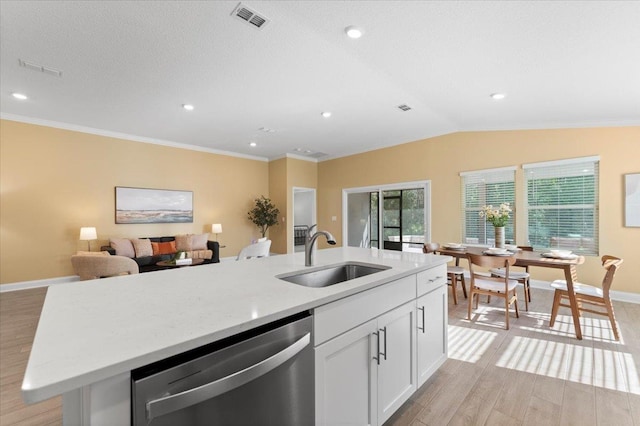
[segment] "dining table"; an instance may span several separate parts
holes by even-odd
[[[531,267],[540,267],[560,269],[564,271],[565,280],[566,280],[571,311],[575,330],[576,338],[582,341],[582,335],[577,302],[574,290],[574,284],[577,280],[576,266],[584,263],[584,256],[578,255],[567,256],[563,258],[553,257],[549,254],[531,251],[526,251],[518,249],[510,253],[516,258],[514,266]],[[466,259],[468,254],[489,255],[486,247],[478,247],[470,246],[454,247],[441,246],[438,250],[439,254],[451,256],[455,258],[456,266],[459,266],[460,259]]]

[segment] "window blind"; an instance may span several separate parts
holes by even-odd
[[[586,157],[574,159],[524,165],[527,208],[527,226],[529,243],[536,249],[558,248],[571,250],[577,253],[587,255],[598,255],[599,250],[598,231],[598,217],[599,157]]]
[[[462,189],[462,215],[463,219],[462,242],[469,244],[485,244],[494,245],[495,233],[493,225],[489,223],[479,214],[483,206],[490,205],[497,209],[501,203],[510,203],[512,210],[511,218],[505,228],[505,240],[510,243],[515,241],[514,225],[515,219],[515,167],[505,167],[507,168],[492,169],[460,173]]]

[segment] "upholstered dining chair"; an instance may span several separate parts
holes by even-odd
[[[80,254],[71,256],[71,263],[76,274],[79,275],[81,280],[88,280],[122,275],[139,274],[139,269],[138,264],[133,260],[125,256],[109,255],[107,252],[107,255],[86,255]]]
[[[573,285],[579,312],[588,312],[609,317],[615,340],[619,340],[619,333],[616,322],[613,306],[610,297],[610,290],[615,273],[620,267],[624,259],[609,255],[604,255],[601,259],[602,265],[606,272],[601,284],[601,288],[590,285],[577,282]],[[565,300],[568,300],[568,290],[565,280],[556,280],[551,283],[551,287],[555,289],[554,298],[549,326],[553,327],[560,306],[567,307],[571,306],[566,303],[561,303]],[[583,303],[593,307],[583,307]]]
[[[268,257],[270,248],[272,241],[270,240],[264,240],[247,246],[242,249],[239,253],[236,260],[244,260],[248,259],[264,257]]]
[[[467,293],[465,281],[465,271],[462,267],[456,266],[447,266],[448,283],[452,288],[452,293],[454,304],[456,305],[458,304],[457,293],[457,282],[460,281],[462,287],[463,293],[465,298],[467,298]],[[437,252],[440,247],[439,243],[425,243],[423,246],[423,253],[433,253]]]
[[[476,310],[478,307],[478,300],[480,295],[494,296],[503,298],[505,303],[505,324],[507,331],[509,327],[510,306],[514,303],[516,317],[519,318],[516,289],[518,284],[516,280],[509,279],[510,268],[515,262],[515,257],[511,256],[500,256],[480,255],[468,253],[469,267],[471,280],[468,304],[468,320],[471,320],[471,315],[472,305],[475,296]],[[478,271],[477,267],[484,268],[504,268],[507,273],[502,277],[489,276],[485,273]]]
[[[522,284],[524,291],[525,308],[528,312],[528,305],[531,300],[530,285],[530,279],[529,266],[523,266],[524,270],[516,271],[510,269],[509,275],[509,279],[515,280]],[[489,271],[493,276],[500,277],[505,277],[505,268],[493,268]],[[520,249],[524,251],[533,251],[533,246],[516,246]]]

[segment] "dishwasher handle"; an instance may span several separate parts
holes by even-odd
[[[152,419],[199,403],[230,391],[249,382],[258,378],[276,368],[295,356],[303,349],[310,344],[310,333],[307,333],[293,344],[279,352],[251,366],[227,376],[206,384],[172,395],[152,400],[146,403],[147,417],[148,424]]]

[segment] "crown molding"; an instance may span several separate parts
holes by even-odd
[[[237,153],[170,141],[133,135],[67,123],[41,119],[17,115],[0,112],[0,119],[25,123],[73,131],[126,140],[157,145],[166,146],[181,149],[210,153],[259,161],[268,162],[268,158]]]

